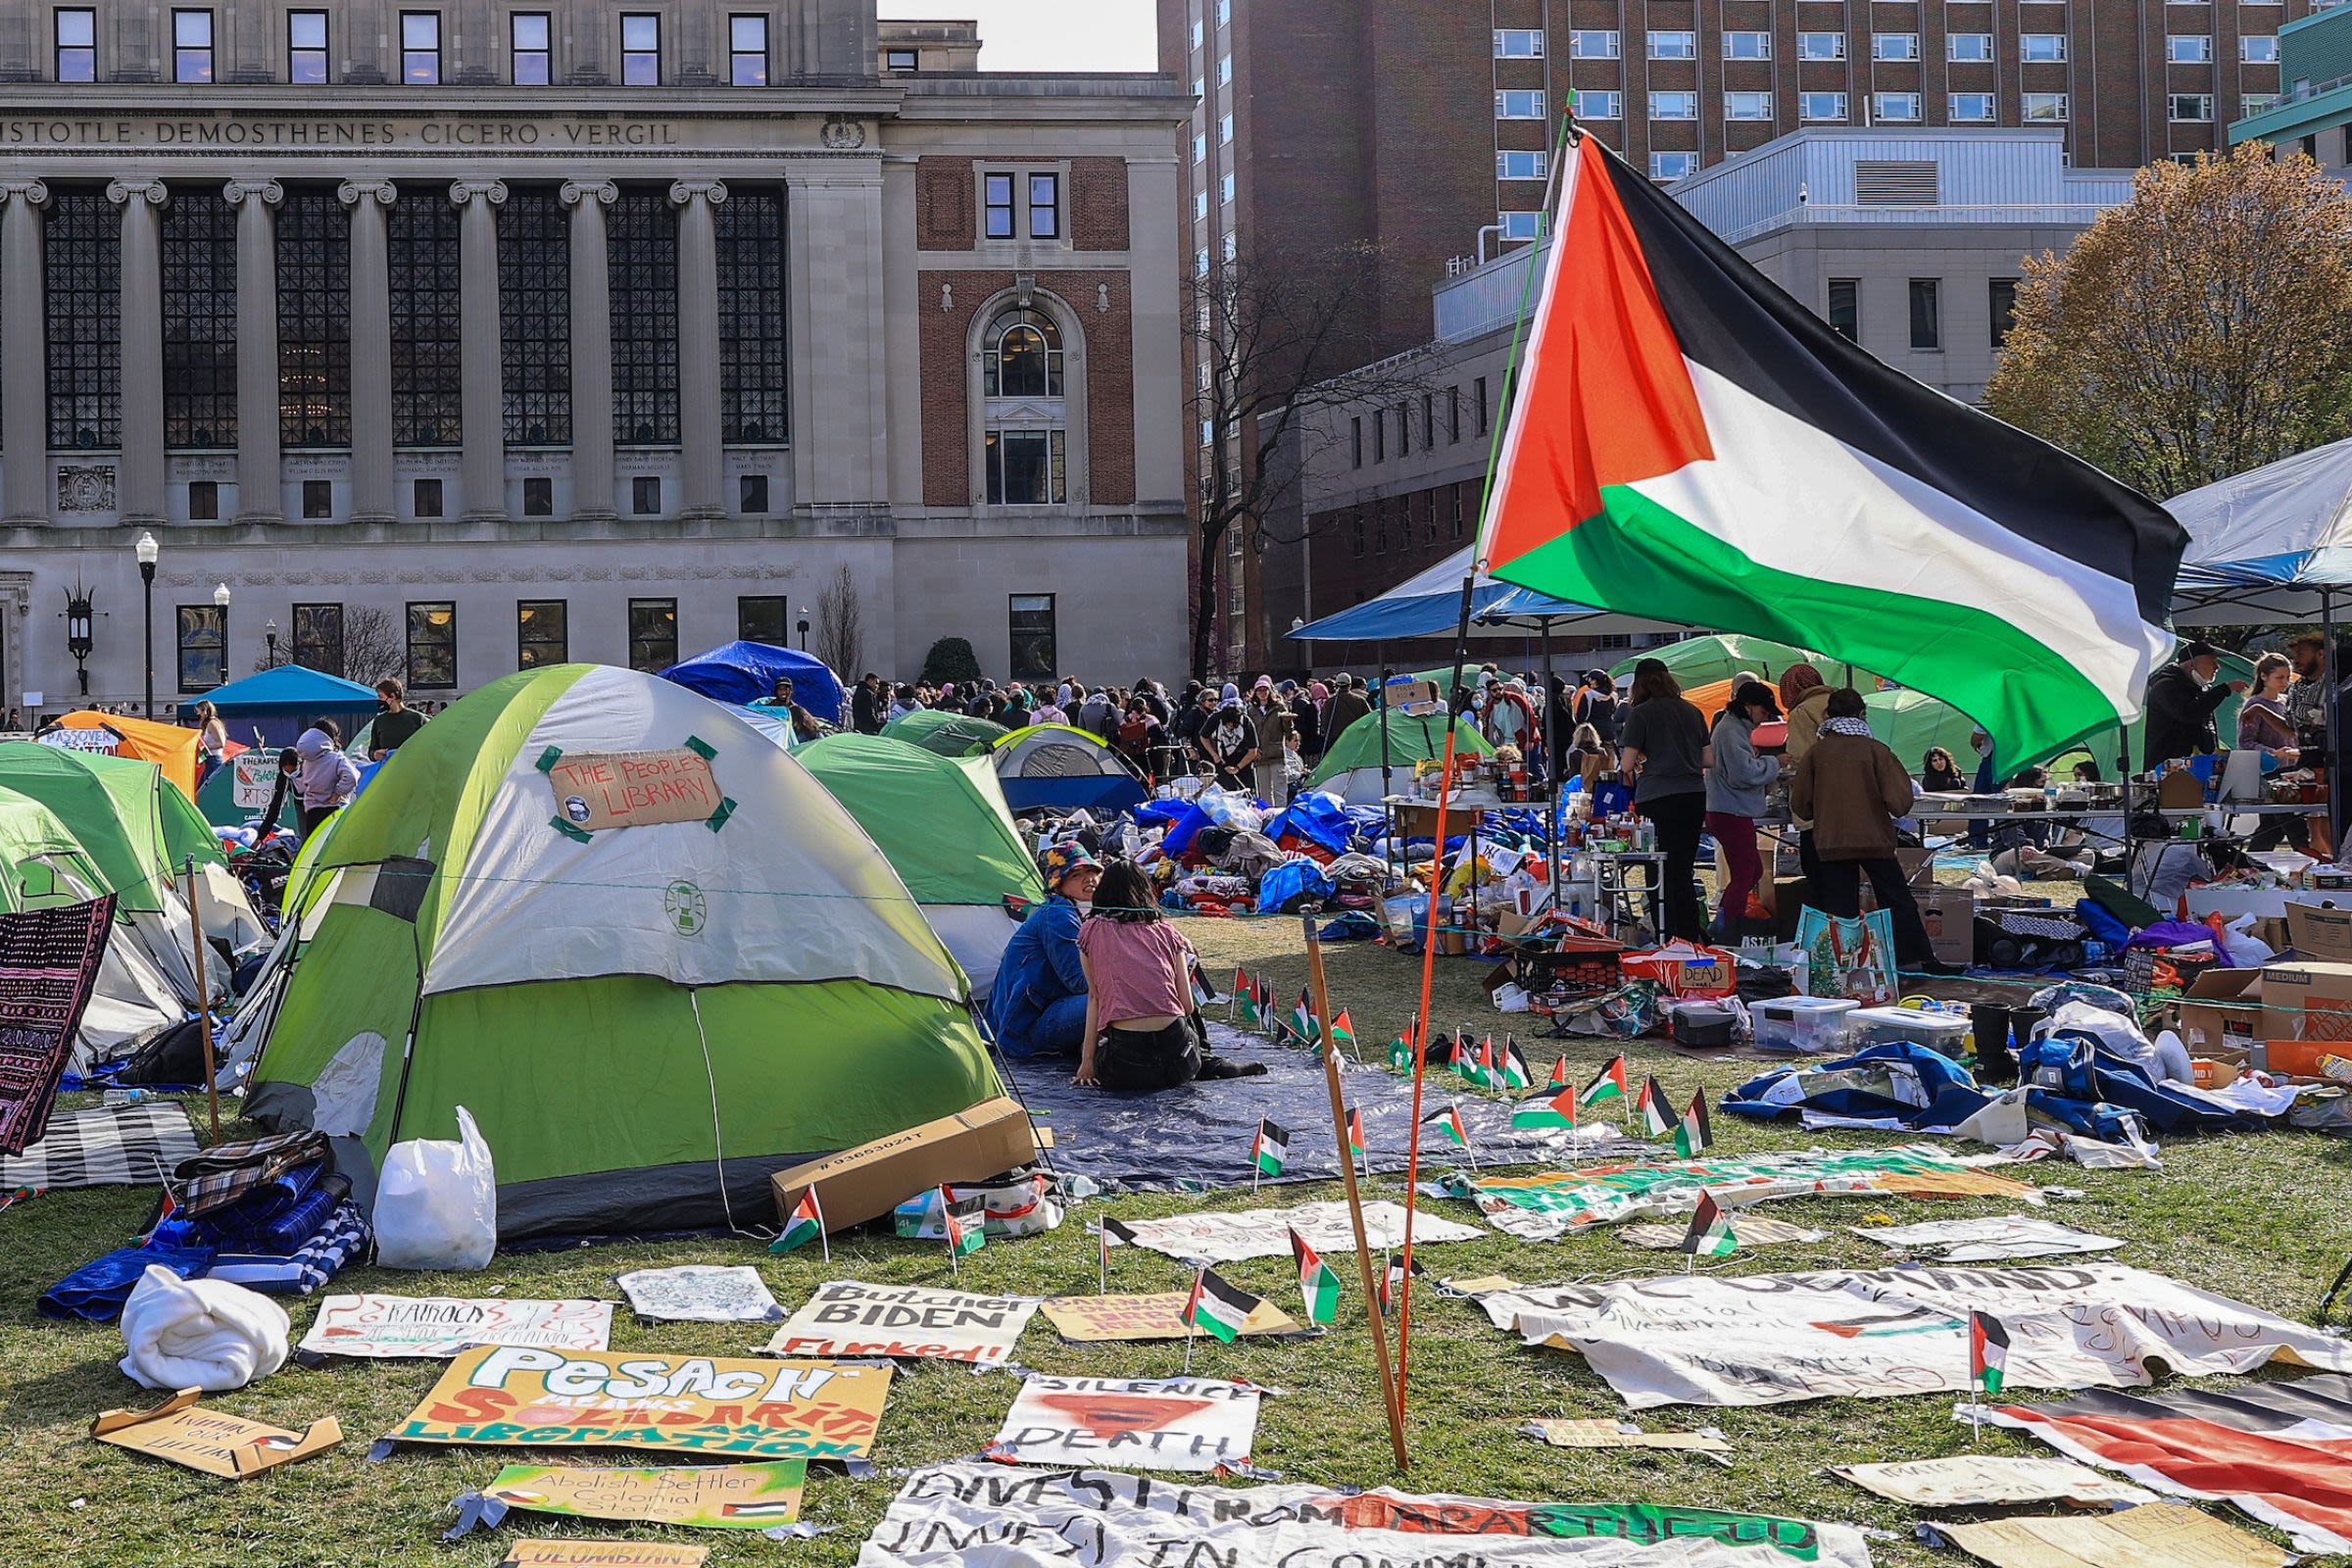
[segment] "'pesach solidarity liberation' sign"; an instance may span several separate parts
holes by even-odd
[[[807,1304],[780,1326],[765,1351],[770,1354],[825,1357],[858,1356],[921,1357],[1000,1366],[1010,1357],[1015,1342],[1038,1306],[1035,1298],[988,1297],[946,1291],[836,1281],[821,1285]]]

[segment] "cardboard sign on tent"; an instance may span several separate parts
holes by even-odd
[[[289,884],[290,930],[257,987],[264,1036],[237,1038],[239,1055],[258,1048],[247,1113],[278,1127],[307,1126],[349,1140],[370,1165],[402,1137],[449,1137],[458,1104],[468,1106],[495,1155],[501,1239],[744,1224],[768,1213],[770,1174],[972,1107],[1002,1092],[967,1008],[965,979],[873,842],[804,767],[715,704],[668,681],[615,667],[567,664],[519,672],[479,689],[436,716],[335,822],[325,844]],[[722,802],[707,818],[589,829],[570,819],[548,775],[566,753],[633,754],[685,748],[704,753]]]

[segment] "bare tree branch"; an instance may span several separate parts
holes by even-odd
[[[851,567],[844,562],[818,597],[812,634],[815,654],[846,681],[857,681],[863,662],[861,603],[858,588]]]
[[[405,675],[407,657],[405,629],[390,612],[372,605],[346,605],[343,613],[343,668],[338,671],[324,671],[369,686],[384,678]]]

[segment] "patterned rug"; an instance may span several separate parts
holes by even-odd
[[[187,1110],[175,1102],[153,1102],[71,1112],[55,1118],[43,1139],[16,1156],[0,1155],[0,1193],[25,1188],[57,1190],[105,1186],[163,1186],[178,1163],[198,1153],[198,1144]]]
[[[116,900],[110,895],[88,904],[0,914],[0,1153],[20,1154],[43,1135],[74,1040],[93,992],[111,931]]]

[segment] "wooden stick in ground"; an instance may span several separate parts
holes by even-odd
[[[212,1142],[220,1143],[220,1133],[214,1039],[210,1014],[211,998],[206,977],[206,947],[200,901],[200,876],[196,860],[191,857],[187,863],[188,886],[187,901],[193,935],[193,974],[199,1008],[199,1023]]]
[[[1396,1465],[1400,1471],[1409,1468],[1409,1455],[1390,1357],[1385,1324],[1378,1308],[1378,1283],[1370,1253],[1354,1161],[1351,1155],[1339,1066],[1331,1025],[1333,1015],[1313,911],[1302,917],[1315,1017],[1321,1030],[1326,1084],[1337,1140],[1338,1152],[1363,1288],[1366,1311]]]

